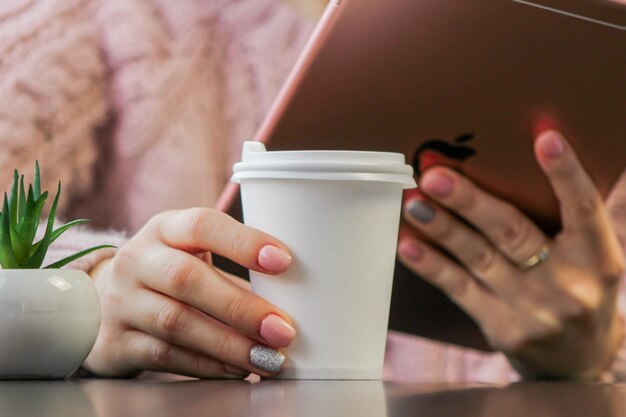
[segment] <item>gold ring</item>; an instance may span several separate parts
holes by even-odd
[[[518,267],[522,270],[527,270],[535,266],[548,259],[550,249],[548,243],[544,243],[541,247],[536,253],[526,260],[518,264]]]

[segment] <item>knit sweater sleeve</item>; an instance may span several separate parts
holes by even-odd
[[[44,265],[52,263],[72,255],[88,248],[101,245],[112,245],[116,248],[108,248],[95,251],[68,264],[64,267],[78,269],[88,272],[101,261],[114,255],[116,249],[126,242],[127,238],[124,232],[112,230],[100,231],[96,231],[86,227],[78,227],[75,229],[71,229],[62,235],[50,248],[47,253]]]
[[[36,158],[40,163],[42,174],[42,189],[50,191],[49,207],[59,179],[63,187],[57,212],[62,219],[71,206],[73,199],[94,187],[93,166],[99,156],[98,129],[106,120],[108,105],[106,92],[107,72],[101,56],[99,38],[94,23],[94,4],[92,0],[15,0],[0,3],[0,95],[4,104],[0,109],[0,167],[0,185],[5,190],[9,190],[14,167],[24,174],[31,182]],[[53,244],[48,253],[47,264],[93,245],[104,243],[119,245],[124,239],[122,234],[115,232],[97,232],[84,228],[69,231]],[[69,266],[87,270],[104,256],[110,256],[112,251],[99,251]]]

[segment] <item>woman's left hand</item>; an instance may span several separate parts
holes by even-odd
[[[610,364],[623,338],[623,325],[615,304],[619,283],[625,268],[624,257],[601,197],[567,142],[556,131],[546,131],[535,142],[536,157],[548,178],[559,201],[561,210],[562,231],[552,239],[547,236],[515,207],[483,191],[465,177],[454,170],[442,167],[433,167],[425,172],[420,181],[421,194],[405,203],[404,216],[423,238],[405,236],[399,243],[399,259],[423,278],[442,289],[449,297],[475,319],[492,347],[505,353],[514,367],[525,377],[533,378],[542,377],[596,379]],[[455,216],[461,217],[474,227],[465,224]]]

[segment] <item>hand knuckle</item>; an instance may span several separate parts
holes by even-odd
[[[489,273],[495,266],[497,259],[497,254],[495,248],[485,241],[481,241],[481,243],[476,243],[467,262],[469,267],[473,270],[482,273]]]
[[[198,242],[205,241],[213,233],[214,223],[212,220],[213,214],[213,209],[203,208],[193,208],[186,210],[183,214],[184,218],[183,220],[187,225],[188,229],[190,232],[190,239],[194,242]]]
[[[114,272],[119,273],[123,271],[127,265],[137,265],[137,255],[131,243],[126,243],[119,248],[116,252],[113,258],[112,268]]]
[[[441,268],[427,272],[422,274],[423,278],[435,285],[452,298],[456,299],[461,297],[466,293],[470,283],[466,276],[457,274],[446,268]]]
[[[498,228],[494,234],[495,240],[503,245],[513,252],[517,251],[525,244],[528,239],[530,230],[529,224],[523,216],[516,210],[511,208],[508,215],[505,216],[507,221]]]
[[[171,262],[168,267],[166,275],[167,284],[168,288],[172,290],[174,294],[179,294],[184,291],[194,287],[196,284],[196,268],[190,260],[184,259],[186,260],[179,260]]]
[[[151,344],[148,351],[148,361],[161,369],[168,369],[174,361],[174,354],[175,356],[174,347],[170,344],[162,341],[158,341]]]
[[[153,216],[147,221],[143,227],[140,232],[149,231],[149,233],[159,233],[160,227],[174,215],[179,211],[173,210],[164,211],[157,214]]]
[[[156,227],[161,223],[166,216],[165,213],[162,212],[155,215],[148,219],[143,228],[144,229],[152,229]]]
[[[252,307],[253,299],[250,295],[243,295],[245,296],[240,296],[233,299],[230,304],[228,304],[226,312],[226,319],[228,323],[235,327],[239,327],[244,321]]]
[[[157,311],[155,319],[156,327],[160,333],[164,336],[164,338],[171,341],[177,339],[180,334],[188,328],[188,320],[185,308],[179,303],[173,303]]]

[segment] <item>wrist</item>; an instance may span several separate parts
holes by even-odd
[[[111,262],[112,258],[113,257],[109,257],[101,260],[92,266],[87,272],[87,273],[92,279],[93,280],[97,280],[97,279],[103,272],[107,265]]]
[[[555,356],[549,354],[547,358],[542,355],[540,361],[532,360],[518,356],[505,354],[512,365],[523,379],[534,380],[564,380],[613,382],[617,380],[626,380],[626,350],[624,325],[622,315],[616,310],[609,326],[610,327],[602,332],[602,337],[595,340],[585,348],[580,349],[574,348],[573,352],[557,351],[552,352]],[[570,358],[564,361],[563,358]]]

